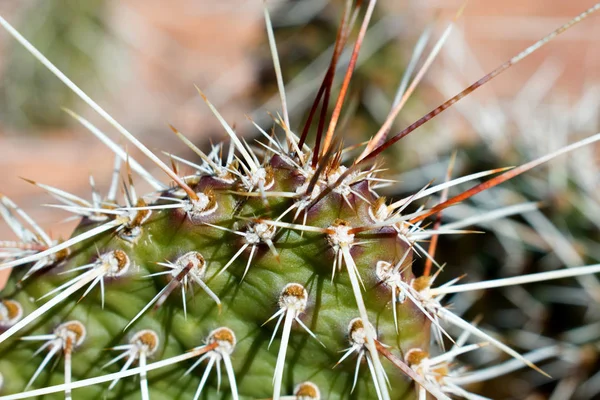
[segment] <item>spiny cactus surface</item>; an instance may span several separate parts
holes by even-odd
[[[189,178],[188,183],[200,199],[197,206],[160,209],[161,205],[180,205],[177,189],[159,193],[166,199],[151,203],[159,209],[130,212],[124,224],[72,247],[60,265],[37,273],[25,280],[12,298],[23,305],[25,314],[31,313],[38,305],[31,301],[49,294],[60,296],[66,288],[55,289],[80,277],[97,286],[82,299],[80,293],[73,294],[52,311],[53,316],[44,326],[55,324],[66,318],[78,318],[88,328],[84,346],[74,350],[73,374],[76,379],[102,374],[101,366],[116,354],[104,349],[129,341],[130,334],[142,329],[153,329],[160,337],[160,357],[179,354],[204,343],[212,330],[223,326],[232,330],[237,340],[231,359],[240,395],[257,398],[269,394],[282,333],[289,337],[284,373],[287,393],[297,383],[310,379],[324,391],[343,397],[351,390],[354,371],[354,358],[332,369],[340,357],[338,352],[348,347],[348,323],[359,315],[340,246],[348,240],[348,248],[359,269],[366,292],[363,298],[371,320],[378,320],[378,334],[408,349],[428,344],[424,316],[409,302],[397,308],[401,335],[397,335],[391,310],[386,306],[390,299],[389,289],[379,285],[375,267],[380,260],[396,265],[408,248],[392,230],[382,230],[364,237],[347,232],[350,228],[373,224],[370,203],[376,202],[367,181],[352,187],[353,194],[344,195],[332,192],[307,214],[305,225],[324,231],[300,232],[272,225],[295,201],[276,198],[250,198],[230,193],[245,190],[233,173],[231,178],[208,176]],[[255,175],[265,172],[265,180],[258,183],[266,192],[295,192],[308,181],[291,166],[275,155]],[[32,355],[38,346],[21,345],[2,359],[8,367]],[[38,367],[30,362],[27,371],[11,378],[6,390],[19,391]],[[108,222],[100,210],[98,216],[84,219],[75,234],[83,233]],[[363,374],[355,395],[369,397],[369,374]],[[159,393],[170,387],[169,379],[151,379],[149,389],[157,388]],[[56,372],[38,377],[40,381],[52,375],[52,383],[62,383],[62,375]],[[393,383],[396,390],[404,391],[406,383],[400,380]],[[184,390],[194,392],[198,384],[187,383]],[[150,200],[131,200],[140,207]],[[102,393],[103,387],[91,387],[92,392]],[[408,268],[403,274],[405,279],[412,279]],[[149,310],[141,316],[137,314],[147,305]],[[208,382],[217,382],[215,373]],[[411,261],[405,258],[405,268]]]
[[[429,226],[428,217],[553,158],[599,140],[598,134],[511,170],[490,170],[425,189],[406,198],[389,200],[377,193],[385,179],[377,158],[388,147],[600,7],[592,7],[386,142],[387,130],[404,101],[397,103],[381,131],[364,146],[343,148],[336,126],[346,91],[375,2],[370,1],[366,9],[343,85],[326,131],[323,111],[314,145],[309,147],[306,133],[322,97],[326,111],[338,55],[352,31],[352,13],[343,14],[335,52],[303,134],[291,132],[277,56],[274,61],[282,98],[282,117],[275,120],[278,136],[256,126],[264,139],[254,147],[239,138],[204,95],[200,93],[231,139],[230,145],[215,145],[205,154],[173,127],[173,132],[199,156],[196,160],[173,159],[192,167],[195,173],[185,176],[165,164],[81,91],[0,17],[0,23],[76,93],[162,169],[176,185],[169,187],[154,177],[88,121],[72,112],[68,112],[112,148],[116,154],[114,180],[106,196],[93,189],[91,202],[42,183],[32,182],[61,201],[60,207],[82,218],[71,239],[54,240],[6,196],[0,197],[0,213],[18,239],[0,242],[1,268],[15,268],[0,304],[0,371],[7,400],[42,395],[48,398],[77,398],[170,399],[174,398],[293,399],[394,399],[432,396],[443,399],[453,396],[476,398],[465,386],[525,366],[547,375],[529,359],[441,303],[447,295],[475,290],[598,273],[600,266],[585,266],[494,281],[459,284],[457,278],[442,285],[436,283],[442,268],[434,259],[434,246],[426,252],[421,243],[443,234],[465,233],[461,224]],[[497,375],[482,371],[467,372],[457,367],[456,357],[489,346],[517,360],[502,365]],[[491,179],[447,200],[447,187],[496,174]],[[417,200],[442,191],[442,200],[432,207],[415,206]],[[143,196],[136,191],[134,173],[156,189]],[[429,260],[422,275],[415,278],[410,266],[420,256]],[[272,50],[277,54],[268,12],[264,11]],[[119,185],[124,193],[120,202],[117,195]]]

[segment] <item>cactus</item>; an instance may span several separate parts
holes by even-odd
[[[112,148],[116,155],[112,186],[104,197],[92,186],[91,202],[42,183],[31,182],[60,200],[59,207],[82,219],[70,239],[54,240],[8,197],[0,196],[0,213],[18,239],[0,242],[1,269],[15,268],[0,304],[0,371],[6,400],[44,395],[49,398],[108,398],[357,399],[440,398],[480,398],[467,386],[526,366],[547,377],[535,363],[560,354],[555,350],[523,355],[447,307],[447,295],[599,273],[600,265],[590,265],[487,281],[458,284],[459,278],[443,277],[441,265],[435,261],[435,242],[440,234],[464,234],[466,225],[427,224],[426,219],[438,216],[443,210],[561,155],[600,140],[600,133],[511,169],[494,169],[452,180],[424,189],[405,198],[389,200],[379,194],[379,186],[386,182],[378,157],[391,145],[598,9],[600,3],[562,26],[398,134],[387,138],[391,124],[421,76],[420,72],[393,108],[381,130],[361,149],[354,146],[344,148],[336,124],[375,2],[368,2],[349,65],[327,129],[321,122],[314,140],[306,136],[320,100],[329,98],[338,56],[352,30],[350,11],[343,15],[333,58],[302,134],[291,131],[282,77],[268,11],[265,18],[282,104],[281,117],[274,118],[280,137],[256,125],[264,140],[254,147],[238,136],[199,89],[200,94],[231,139],[229,145],[219,143],[204,153],[173,127],[173,133],[191,148],[200,160],[178,160],[194,167],[194,174],[182,176],[175,165],[171,169],[76,86],[0,16],[0,24],[51,71],[166,173],[175,186],[162,183],[82,116],[67,112]],[[492,347],[515,360],[500,363],[493,372],[485,369],[466,372],[459,363],[463,354],[476,354],[484,347]],[[452,198],[447,196],[448,187],[495,175]],[[143,196],[136,191],[134,172],[156,190]],[[420,199],[442,192],[442,199],[432,207],[417,206]],[[427,259],[423,272],[416,277],[411,265],[420,258]],[[499,211],[506,216],[531,208],[528,204]],[[117,200],[118,185],[123,176],[123,202]],[[429,65],[446,33],[424,65]],[[433,242],[426,251],[422,244],[426,239]]]

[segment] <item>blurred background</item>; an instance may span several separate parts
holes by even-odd
[[[246,118],[247,114],[267,128],[271,122],[268,112],[280,111],[260,0],[172,0],[167,3],[157,0],[7,0],[0,2],[0,13],[109,113],[159,155],[162,150],[193,159],[191,152],[171,134],[168,124],[172,124],[200,146],[226,138],[193,86],[198,85],[237,131],[253,139],[257,133]],[[600,15],[591,17],[403,140],[388,155],[386,165],[400,184],[383,190],[390,196],[415,192],[432,179],[443,180],[451,153],[457,152],[456,176],[500,166],[517,165],[600,130]],[[55,237],[68,237],[76,222],[63,222],[69,215],[39,206],[53,199],[20,177],[54,186],[85,198],[90,198],[89,178],[92,174],[101,193],[109,185],[113,154],[60,108],[74,109],[120,143],[119,135],[1,30],[0,45],[0,192],[14,200]],[[495,224],[478,224],[492,234],[443,240],[437,257],[457,276],[466,271],[473,277],[489,278],[599,261],[600,219],[597,148],[588,147],[449,211],[443,216],[448,220],[466,219],[496,208],[531,201],[544,201],[543,209]],[[396,121],[394,130],[401,129],[594,3],[590,0],[553,1],[535,0],[471,0],[425,79]],[[463,3],[457,0],[379,1],[342,116],[345,143],[356,143],[373,135],[386,116],[401,78],[421,33],[431,25],[433,32],[426,55]],[[324,74],[343,7],[343,1],[307,0],[295,1],[269,0],[291,111],[292,129],[301,130],[311,100]],[[485,315],[489,322],[514,339],[514,345],[524,351],[538,343],[522,332],[535,332],[554,338],[598,320],[598,306],[578,287],[567,284],[559,286],[540,285],[527,292],[515,289],[457,304],[468,316]],[[591,398],[600,391],[600,377],[588,382],[598,369],[596,353],[600,326],[593,327],[584,341],[587,358],[568,365],[557,364],[552,384],[538,383],[539,377],[522,374],[485,389],[506,398],[524,398],[518,393],[530,393],[531,398]],[[152,172],[154,167],[129,146],[127,150]],[[0,239],[14,239],[6,224],[0,224]],[[588,293],[600,286],[592,276]],[[135,182],[140,191],[147,189],[140,179]]]

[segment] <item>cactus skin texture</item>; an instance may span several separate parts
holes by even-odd
[[[28,313],[37,308],[30,298],[37,299],[76,275],[60,273],[96,261],[99,255],[119,249],[129,256],[131,264],[124,275],[106,279],[104,289],[105,303],[102,309],[100,289],[96,288],[80,301],[80,294],[75,294],[53,310],[34,332],[42,335],[65,319],[80,319],[88,329],[85,342],[73,355],[74,381],[110,371],[98,368],[115,356],[104,349],[124,343],[135,332],[141,329],[154,329],[163,343],[155,358],[171,357],[201,345],[211,330],[223,326],[230,328],[237,336],[237,344],[231,357],[241,398],[265,398],[272,394],[272,379],[281,333],[281,326],[269,350],[268,345],[277,320],[264,324],[278,309],[279,294],[287,283],[301,283],[308,292],[307,308],[299,317],[324,346],[310,336],[296,322],[292,327],[284,374],[284,392],[291,393],[294,385],[310,379],[330,398],[372,398],[374,393],[368,369],[364,366],[354,394],[350,396],[355,362],[353,358],[332,369],[340,357],[339,351],[348,347],[348,322],[359,316],[348,275],[342,270],[331,280],[334,254],[325,234],[278,229],[272,239],[278,257],[261,241],[253,251],[248,247],[221,275],[217,274],[245,243],[245,237],[210,226],[206,223],[246,233],[255,222],[239,218],[275,219],[295,201],[269,197],[267,205],[259,198],[250,198],[228,193],[239,189],[239,181],[227,183],[209,176],[197,176],[193,191],[210,193],[217,208],[206,216],[192,217],[179,209],[153,210],[135,238],[126,240],[121,235],[108,232],[73,247],[67,260],[24,281],[22,288],[10,297],[19,301]],[[393,317],[389,305],[390,291],[379,284],[375,271],[378,260],[397,264],[408,247],[390,229],[356,238],[363,243],[353,248],[352,252],[365,286],[364,297],[370,320],[377,321],[378,338],[385,343],[398,345],[405,350],[426,346],[428,341],[425,318],[408,301],[398,307],[401,335],[396,335]],[[150,310],[123,332],[124,328],[152,298],[174,278],[168,274],[146,279],[140,277],[166,270],[156,262],[174,261],[189,252],[199,252],[205,260],[207,286],[221,300],[221,310],[206,292],[191,281],[188,289],[187,320],[184,315],[180,289],[176,287],[157,311]],[[306,225],[328,228],[341,218],[352,226],[362,226],[374,223],[369,216],[370,203],[375,199],[366,181],[352,186],[358,195],[351,194],[346,202],[341,194],[332,192],[307,213]],[[25,386],[42,356],[31,357],[37,348],[26,342],[3,347],[1,371],[7,378],[6,393],[17,392]],[[173,386],[184,370],[150,375],[149,382],[152,398],[169,398],[180,390],[185,399],[194,394],[203,368],[197,368],[190,377]],[[271,191],[294,191],[306,181],[275,155],[266,164],[272,172],[273,184]],[[124,381],[112,391],[117,398],[139,398],[135,384]],[[39,377],[37,381],[47,385],[62,383],[64,377],[58,368]],[[203,395],[207,398],[220,398],[216,390],[216,374],[213,373]],[[82,389],[81,398],[91,398],[104,392],[104,386]],[[100,224],[84,218],[75,234],[79,234]],[[401,394],[407,390],[407,381],[392,380],[392,389]],[[242,279],[251,252],[254,253],[246,276]],[[177,196],[177,190],[169,190],[161,196]],[[20,365],[18,376],[9,372],[15,365]],[[404,273],[405,278],[411,278],[409,267]],[[13,274],[12,283],[18,281],[18,274]],[[224,383],[221,392],[229,391]],[[35,360],[24,365],[22,360]]]
[[[286,127],[287,114],[275,123],[286,133],[281,142],[264,132],[263,146],[252,148],[240,140],[205,97],[206,102],[231,137],[231,146],[215,145],[207,155],[189,144],[201,158],[192,175],[182,177],[159,160],[153,159],[178,185],[170,188],[158,183],[119,149],[113,189],[119,181],[120,164],[124,164],[123,206],[117,203],[114,189],[103,199],[95,190],[92,203],[37,183],[67,204],[66,209],[83,217],[71,240],[54,242],[5,196],[0,198],[0,213],[19,238],[19,242],[1,242],[5,251],[3,267],[16,267],[0,305],[0,373],[3,379],[2,395],[68,383],[46,394],[46,398],[190,399],[386,399],[427,398],[426,390],[439,399],[445,395],[471,396],[450,378],[455,355],[491,345],[541,372],[534,364],[441,305],[437,296],[453,293],[449,287],[432,287],[437,274],[427,271],[416,279],[411,271],[412,260],[425,255],[418,242],[436,236],[436,231],[419,226],[424,218],[441,212],[445,207],[498,184],[560,154],[600,139],[597,135],[551,155],[502,174],[431,209],[411,214],[403,206],[414,201],[412,197],[391,203],[376,193],[380,175],[379,165],[370,161],[389,146],[369,143],[363,157],[351,159],[352,149],[342,149],[336,137],[328,135],[312,149]],[[438,342],[444,342],[441,322],[459,328],[487,343],[461,344],[438,357],[430,357],[430,331]],[[158,189],[140,198],[133,184],[132,169]],[[73,389],[69,385],[118,371],[109,387],[100,383]],[[476,85],[423,118],[423,124],[473,89]],[[567,273],[583,275],[599,272],[598,266],[588,266]],[[122,133],[148,155],[148,150],[113,122]],[[540,46],[533,47],[510,62],[515,63]],[[600,8],[600,4],[580,16],[576,22]],[[329,132],[336,127],[333,117]]]

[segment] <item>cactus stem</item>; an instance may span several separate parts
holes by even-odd
[[[368,323],[368,317],[360,289],[359,282],[363,283],[358,273],[356,265],[350,253],[350,247],[353,243],[355,236],[351,233],[352,227],[340,221],[334,226],[327,228],[320,228],[309,226],[293,224],[275,221],[265,221],[266,223],[277,226],[294,229],[324,233],[328,234],[328,239],[334,250],[335,256],[333,272],[334,274],[337,265],[338,259],[343,259],[346,265],[355,297],[360,313],[362,319]],[[382,368],[374,342],[374,332],[367,328],[367,347],[375,364],[375,370],[377,373],[376,382],[378,382],[379,388],[384,399],[389,399],[389,395],[381,372]]]
[[[350,247],[355,244],[351,226],[344,221],[336,221],[336,223],[328,228],[321,228],[309,226],[293,224],[275,221],[265,221],[263,222],[273,225],[293,229],[323,233],[327,234],[327,238],[334,251],[334,262],[332,270],[332,279],[333,281],[336,269],[341,268],[343,260],[346,265],[352,286],[355,298],[362,318],[368,322],[368,317],[360,289],[360,285],[364,286],[356,265],[350,253]],[[377,355],[376,350],[372,344],[372,337],[367,333],[367,339],[369,343],[369,349],[376,360],[376,367],[380,368],[380,363]]]

